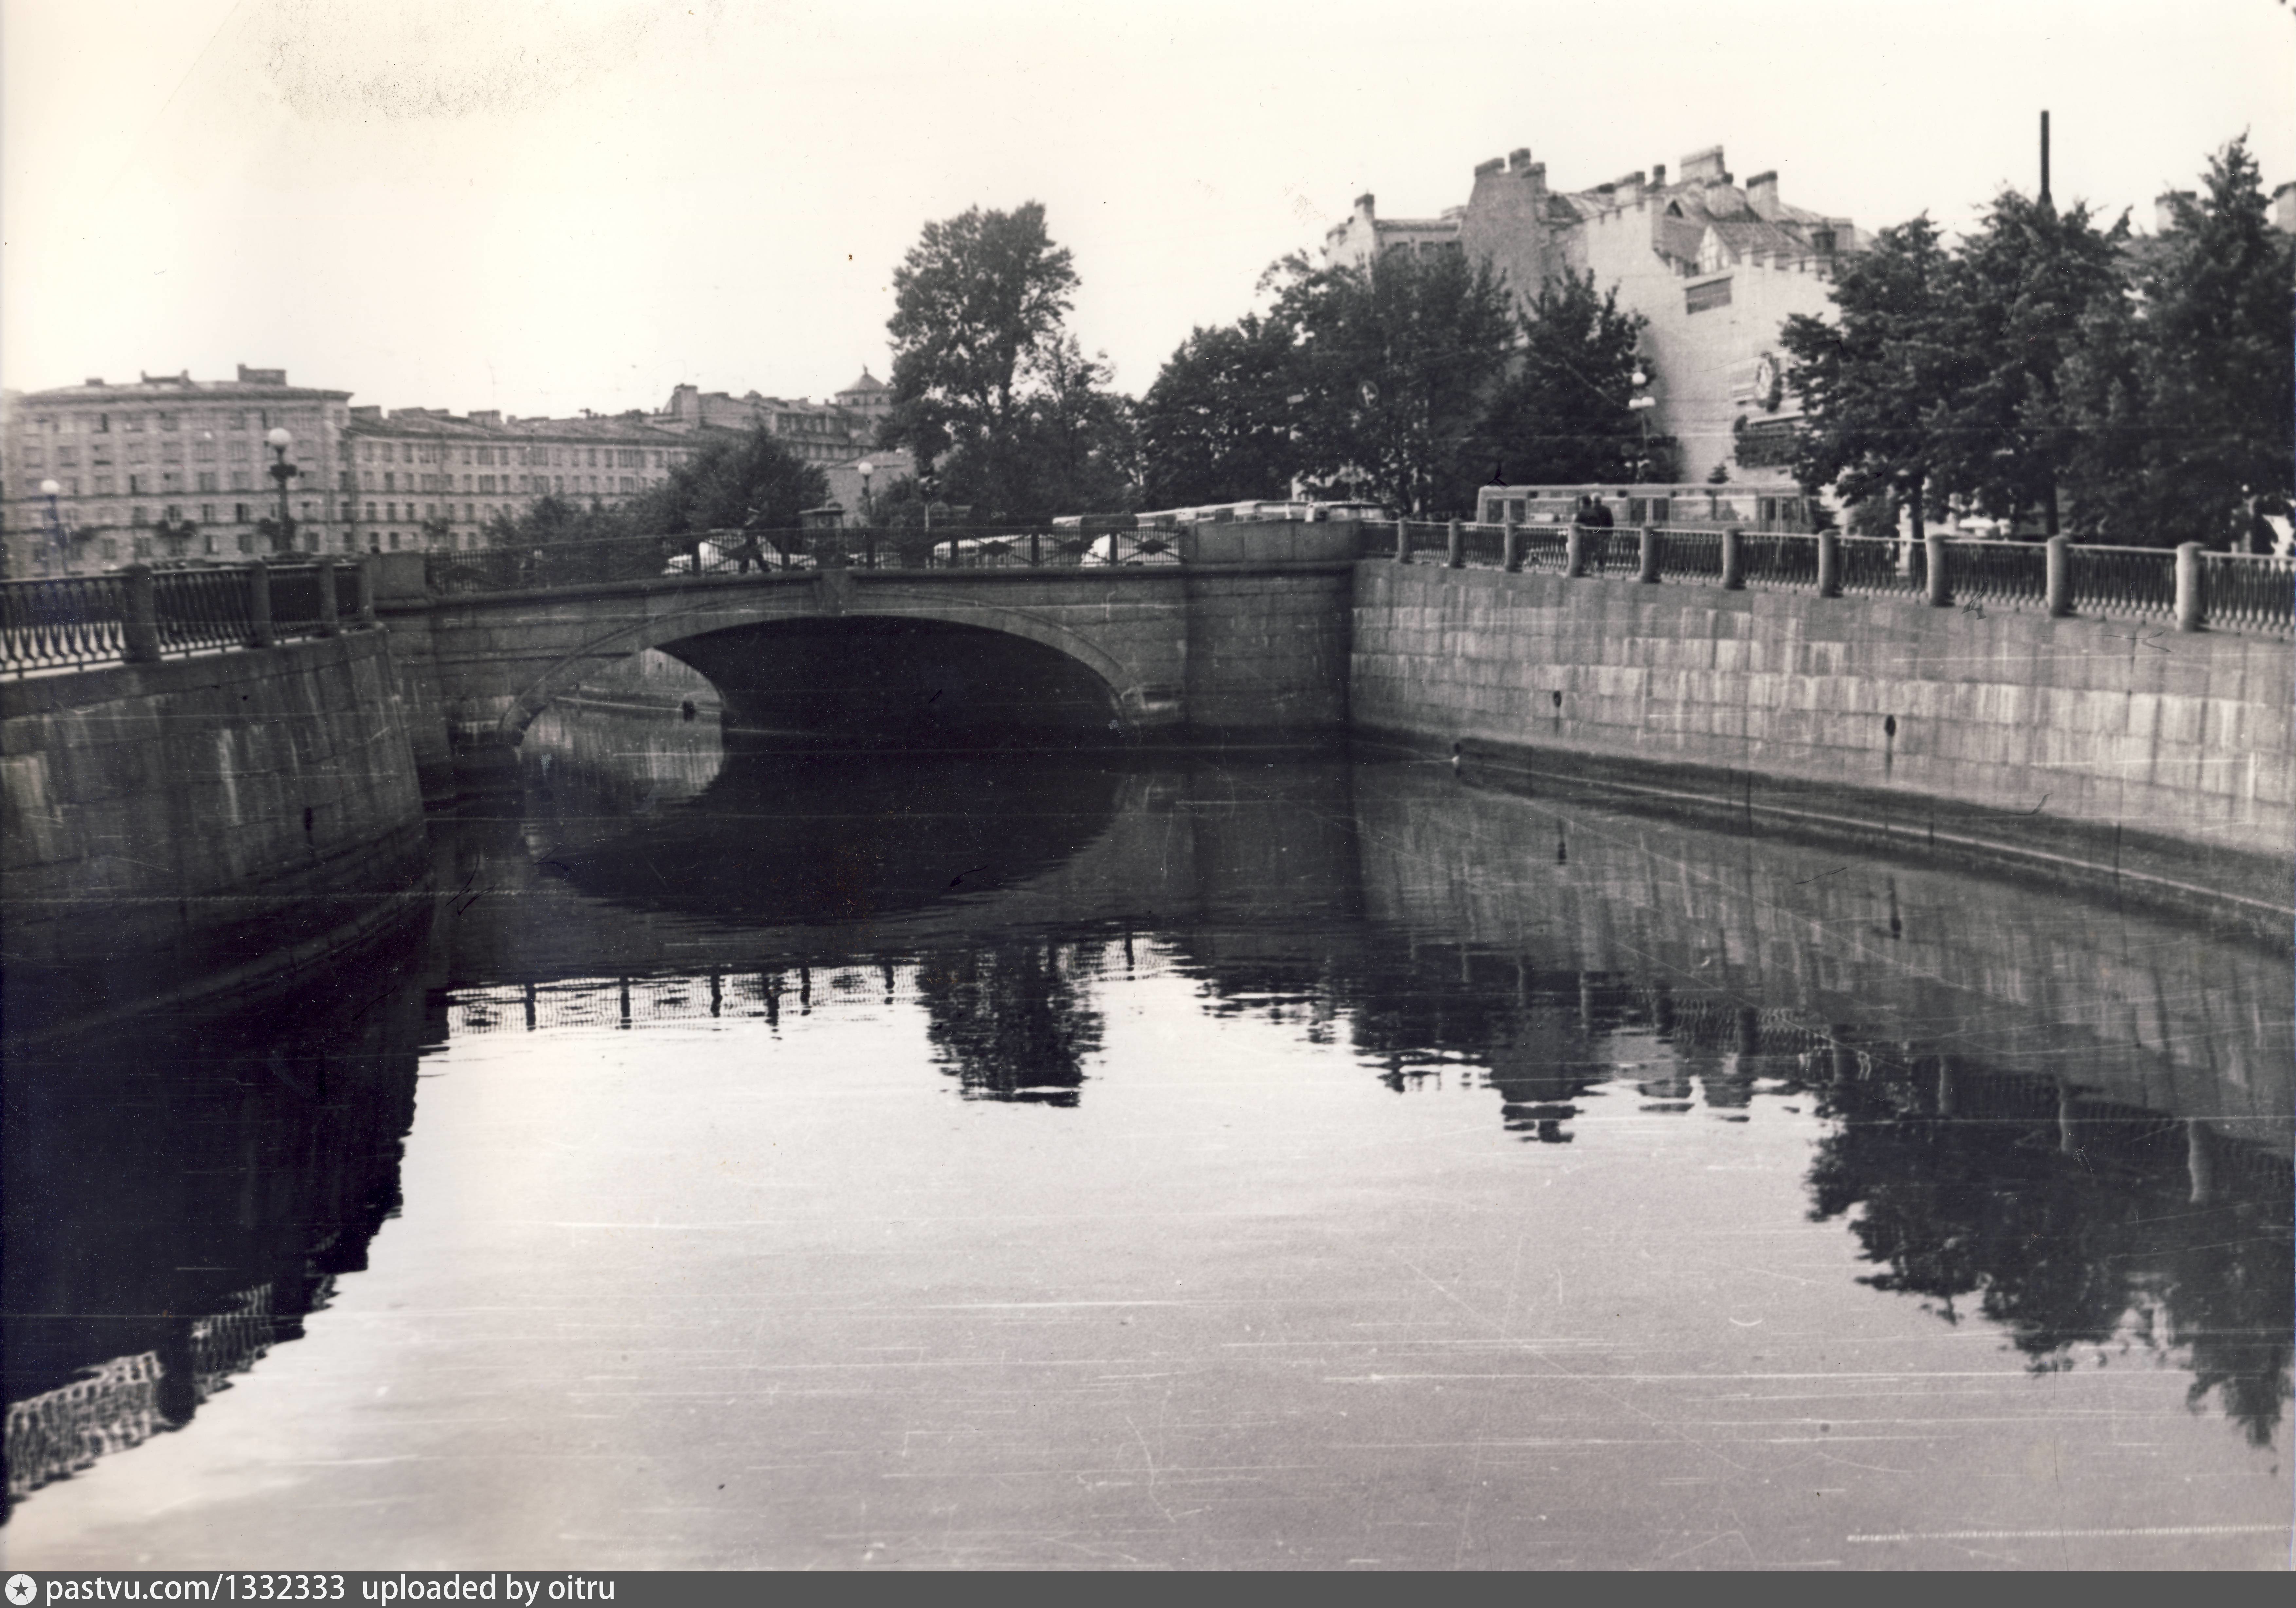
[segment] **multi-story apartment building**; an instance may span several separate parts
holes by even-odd
[[[185,373],[113,384],[94,377],[82,384],[10,396],[0,425],[1,510],[8,575],[19,576],[99,569],[137,559],[241,556],[258,550],[258,523],[278,513],[277,482],[266,472],[275,458],[265,437],[276,428],[293,437],[286,457],[302,471],[290,483],[289,506],[300,551],[351,551],[349,527],[333,470],[349,420],[348,392],[289,386],[285,371],[241,366],[234,380],[194,381]]]
[[[678,384],[666,406],[652,416],[652,422],[667,429],[692,432],[706,429],[746,430],[762,425],[779,443],[801,460],[825,467],[851,462],[874,451],[878,424],[891,408],[891,390],[866,371],[831,403],[769,397],[752,391],[738,398],[726,392],[703,393],[693,385]]]
[[[543,495],[554,495],[587,505],[613,505],[660,484],[695,450],[693,440],[651,423],[644,415],[523,420],[485,410],[457,416],[440,409],[351,408],[340,478],[361,550],[387,551],[438,544],[467,550],[485,545],[487,526],[500,515],[514,517]]]
[[[258,525],[278,513],[266,432],[290,430],[289,460],[299,468],[289,494],[298,551],[342,552],[486,545],[488,526],[547,495],[610,507],[660,485],[713,433],[765,426],[798,457],[823,467],[855,510],[864,502],[856,462],[873,454],[872,483],[879,491],[912,469],[906,454],[874,450],[875,423],[890,405],[890,390],[866,372],[832,404],[708,393],[681,385],[663,413],[527,420],[497,412],[349,406],[350,392],[289,388],[283,371],[242,368],[230,382],[145,376],[132,385],[87,384],[7,397],[0,407],[0,518],[9,575],[89,572],[138,560],[233,559],[268,550]]]
[[[1653,382],[1653,430],[1677,441],[1683,474],[1702,480],[1716,468],[1758,486],[1785,486],[1794,404],[1780,383],[1779,329],[1792,314],[1830,316],[1829,284],[1835,261],[1867,243],[1849,221],[1784,203],[1774,170],[1736,184],[1718,145],[1685,157],[1671,184],[1663,165],[1574,193],[1549,190],[1546,167],[1525,148],[1476,167],[1469,200],[1433,219],[1382,220],[1370,194],[1325,239],[1327,261],[1358,265],[1390,249],[1462,249],[1497,269],[1521,304],[1528,305],[1548,278],[1566,271],[1592,273],[1599,290],[1617,289],[1620,306],[1648,320],[1644,348]]]

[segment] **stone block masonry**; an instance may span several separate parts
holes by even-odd
[[[2284,910],[2296,828],[2291,731],[2292,645],[2285,641],[2115,621],[1933,608],[1898,598],[1845,598],[1367,562],[1357,570],[1349,699],[1356,729],[1427,744],[1480,746],[1525,770],[1737,799],[1745,810],[1866,820],[1884,830],[1983,838],[2026,855],[2194,882]]]
[[[11,1034],[39,1023],[74,1021],[268,969],[306,947],[316,954],[402,913],[402,893],[427,865],[422,809],[404,702],[384,633],[365,632],[259,650],[26,680],[0,686],[0,900],[6,910],[5,1008]]]

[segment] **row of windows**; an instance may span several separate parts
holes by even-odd
[[[319,411],[305,408],[251,409],[201,409],[193,414],[168,410],[152,412],[108,411],[65,414],[44,413],[32,416],[29,428],[33,433],[50,435],[129,433],[137,434],[151,429],[165,433],[176,432],[192,419],[215,429],[217,419],[222,421],[219,427],[229,430],[264,432],[275,426],[316,434],[324,421]],[[332,423],[346,422],[342,410],[332,411]]]
[[[620,476],[463,475],[458,489],[452,475],[401,474],[398,471],[359,470],[356,488],[351,481],[354,471],[344,471],[343,489],[443,493],[513,494],[528,495],[579,494],[627,493],[654,482],[644,477]]]
[[[219,444],[209,436],[191,442],[188,455],[192,461],[215,462],[219,457],[238,462],[248,462],[255,456],[248,440],[234,438]],[[80,454],[78,447],[59,445],[51,453],[38,446],[25,445],[19,453],[20,464],[26,472],[37,472],[50,467],[69,470],[79,467]],[[87,460],[91,466],[101,467],[111,465],[119,455],[130,464],[143,464],[152,460],[152,448],[144,442],[130,442],[118,453],[110,443],[100,443],[88,448]],[[164,464],[182,464],[187,458],[184,443],[171,441],[160,444],[158,461]]]
[[[575,448],[540,445],[517,447],[463,445],[460,449],[462,464],[494,467],[526,466],[529,467],[661,469],[685,461],[685,452],[610,447]],[[362,439],[356,444],[358,462],[446,463],[454,461],[454,444]],[[354,443],[343,443],[344,456],[348,460]]]

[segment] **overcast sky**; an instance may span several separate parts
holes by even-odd
[[[1037,199],[1083,280],[1072,326],[1136,394],[1193,326],[1236,317],[1270,260],[1316,243],[1364,190],[1395,216],[1464,202],[1476,162],[1528,144],[1558,188],[1582,188],[1718,142],[1739,177],[1775,167],[1786,200],[1879,226],[1923,211],[1957,230],[2003,185],[2034,186],[2038,110],[2053,111],[2054,193],[2149,221],[2158,191],[2193,183],[2209,152],[2247,130],[2271,185],[2296,175],[2296,20],[2276,0],[1445,0],[1233,4],[917,0],[0,0],[0,383],[17,389],[178,371],[224,379],[242,361],[382,404],[547,413],[660,406],[674,384],[821,397],[887,361],[891,271],[926,220]]]

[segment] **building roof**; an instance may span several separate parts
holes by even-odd
[[[409,408],[389,411],[364,407],[354,409],[345,434],[357,437],[422,435],[433,437],[497,442],[508,437],[544,437],[611,441],[621,444],[680,445],[686,439],[681,433],[659,427],[642,416],[597,416],[566,419],[499,417],[485,412],[460,418],[443,409]]]
[[[886,383],[876,379],[865,366],[859,378],[839,393],[840,396],[857,394],[872,394],[888,391],[890,388]]]
[[[228,380],[193,380],[187,372],[164,376],[143,375],[135,382],[109,382],[94,376],[79,384],[19,394],[11,400],[20,404],[57,404],[81,402],[184,399],[242,400],[287,399],[308,400],[348,400],[350,391],[290,386],[283,371],[242,369],[239,379]]]

